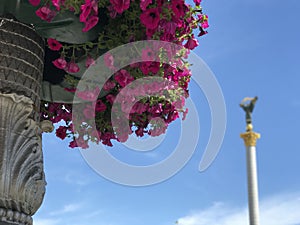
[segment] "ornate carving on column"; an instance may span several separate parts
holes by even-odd
[[[32,224],[31,216],[36,212],[42,203],[45,190],[45,181],[43,169],[43,158],[41,144],[41,130],[38,123],[30,118],[33,108],[33,101],[27,97],[14,94],[4,94],[0,93],[0,170],[0,221],[16,222],[20,224],[28,225]]]
[[[41,146],[41,134],[39,110],[40,104],[41,83],[43,78],[44,54],[44,39],[39,36],[31,25],[27,25],[20,22],[10,15],[0,17],[0,225],[32,225],[32,220],[31,216],[38,210],[42,202],[45,191],[45,179],[43,169],[43,158]]]

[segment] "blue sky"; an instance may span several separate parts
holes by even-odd
[[[196,152],[186,166],[173,177],[161,183],[145,187],[130,187],[116,184],[105,179],[93,171],[82,158],[78,150],[68,148],[68,142],[58,140],[53,133],[43,135],[43,144],[47,190],[43,205],[34,217],[35,225],[84,225],[88,224],[107,225],[163,225],[174,224],[177,219],[180,225],[248,225],[247,204],[247,194],[245,149],[239,135],[245,129],[244,113],[238,104],[246,96],[260,96],[253,114],[255,132],[260,132],[262,136],[257,145],[258,169],[262,225],[300,225],[300,181],[299,177],[300,161],[299,139],[300,91],[298,87],[300,83],[300,44],[299,17],[300,2],[296,0],[281,1],[233,0],[224,2],[213,0],[203,0],[203,8],[209,16],[210,27],[209,34],[200,40],[200,45],[196,52],[208,65],[214,73],[223,91],[227,112],[227,128],[221,151],[212,165],[203,173],[198,172],[198,165],[208,140],[210,129],[210,113],[208,104],[203,93],[194,83],[190,87],[191,97],[198,108],[201,131]],[[171,151],[165,148],[159,148],[150,154],[131,157],[133,153],[129,151],[127,155],[119,146],[110,150],[122,160],[138,165],[158,162],[166,157]],[[176,141],[177,131],[180,124],[176,122],[169,130],[166,138],[167,144]]]

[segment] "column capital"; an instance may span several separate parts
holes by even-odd
[[[260,138],[260,134],[258,133],[256,133],[251,130],[249,131],[248,131],[244,133],[240,134],[240,136],[244,141],[245,146],[248,147],[252,146],[256,146],[256,140]]]

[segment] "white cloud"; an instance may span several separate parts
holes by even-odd
[[[34,225],[58,225],[60,221],[56,219],[34,219]]]
[[[297,193],[283,194],[270,197],[271,198],[263,199],[260,203],[260,212],[261,224],[268,225],[300,225],[300,192]],[[248,211],[247,207],[238,208],[232,207],[223,203],[214,203],[212,207],[199,211],[178,219],[178,224],[181,225],[248,225]]]
[[[69,205],[65,205],[62,209],[57,211],[52,212],[48,213],[53,216],[54,215],[59,215],[67,213],[71,213],[77,211],[81,208],[81,204],[67,204]]]

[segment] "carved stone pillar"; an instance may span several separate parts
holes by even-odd
[[[44,41],[35,31],[31,26],[23,24],[8,16],[9,17],[0,17],[0,225],[31,225],[33,221],[31,217],[38,209],[42,203],[46,185],[43,169],[43,158],[41,144],[41,133],[39,117],[40,99],[41,84],[42,80],[44,59]]]

